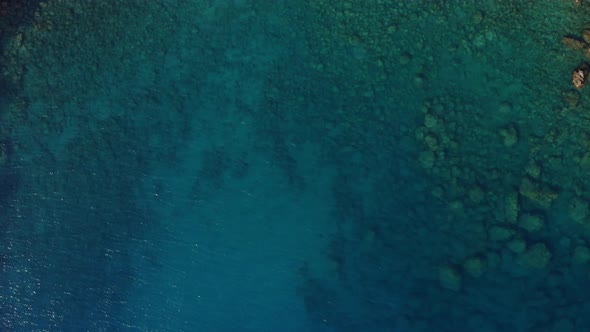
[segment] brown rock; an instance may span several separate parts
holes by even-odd
[[[585,42],[588,43],[590,42],[590,29],[588,28],[586,29],[584,29],[582,33],[582,37]]]
[[[581,40],[577,37],[571,36],[566,36],[562,38],[562,44],[571,49],[576,50],[580,50],[586,47],[587,45],[586,41]]]
[[[572,82],[575,88],[580,89],[584,87],[587,81],[588,76],[590,73],[590,68],[587,63],[583,63],[577,67],[572,73]]]

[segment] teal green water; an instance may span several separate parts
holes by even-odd
[[[0,329],[8,331],[298,331],[306,332],[537,331],[558,332],[587,330],[590,269],[590,117],[589,88],[575,89],[571,72],[586,62],[590,3],[561,0],[521,1],[385,1],[125,0],[91,1],[49,0],[25,5],[17,0],[0,7],[1,55],[0,128]]]

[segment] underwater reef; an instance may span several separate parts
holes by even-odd
[[[0,267],[0,327],[9,330],[308,331],[583,331],[589,323],[587,298],[590,294],[590,93],[589,87],[590,3],[586,1],[348,1],[320,0],[275,2],[178,0],[166,1],[85,1],[0,2],[1,59],[0,128]]]

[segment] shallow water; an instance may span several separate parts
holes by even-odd
[[[572,87],[572,71],[585,62],[583,31],[590,13],[590,4],[571,1],[283,1],[121,0],[108,2],[48,0],[37,4],[13,2],[0,10],[2,38],[0,120],[0,326],[6,331],[355,331],[584,331],[587,325],[590,266],[589,141],[588,91]],[[561,41],[568,35],[583,49],[569,50]]]

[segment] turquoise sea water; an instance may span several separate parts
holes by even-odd
[[[299,332],[544,331],[550,332],[587,331],[590,323],[590,179],[590,105],[587,87],[579,90],[572,86],[572,71],[588,61],[585,54],[590,3],[561,0],[521,1],[396,1],[116,0],[94,1],[50,0],[0,3],[0,331],[295,331]]]

